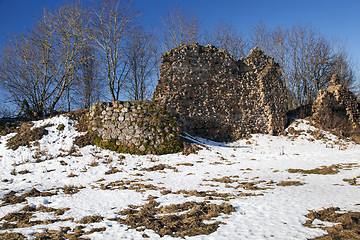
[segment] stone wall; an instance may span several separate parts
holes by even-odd
[[[348,137],[357,142],[360,143],[360,112],[357,100],[355,95],[341,84],[338,75],[334,74],[331,79],[331,85],[325,90],[320,90],[316,99],[313,104],[312,108],[313,114],[310,121],[316,126],[322,129],[331,131],[343,137]]]
[[[111,103],[107,102],[97,102],[90,108],[89,117],[89,125],[92,131],[98,136],[95,141],[98,146],[120,152],[124,153],[141,154],[166,154],[180,151],[182,147],[180,136],[181,127],[177,120],[171,116],[160,106],[151,101],[125,102],[116,101]]]
[[[250,55],[235,62],[230,54],[211,45],[203,46],[194,43],[193,45],[183,45],[162,55],[161,75],[154,94],[154,99],[181,122],[185,132],[217,141],[232,141],[247,136],[252,133],[261,133],[278,134],[283,131],[286,123],[286,90],[283,83],[279,66],[273,59],[267,56],[260,50],[256,48],[251,51]]]

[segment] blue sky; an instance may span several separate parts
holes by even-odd
[[[357,64],[360,65],[360,0],[344,0],[340,1],[336,0],[267,0],[192,0],[134,0],[136,6],[140,9],[144,9],[144,22],[149,26],[155,25],[159,24],[159,16],[163,14],[176,3],[181,3],[184,9],[188,10],[197,15],[201,20],[205,28],[211,28],[219,19],[230,21],[241,31],[245,33],[254,25],[262,21],[271,26],[279,26],[288,27],[298,24],[311,24],[322,32],[330,37],[336,37],[346,42],[350,53]],[[22,31],[26,28],[30,27],[35,16],[41,15],[43,8],[54,8],[70,0],[0,0],[0,49],[5,44],[8,34]],[[81,0],[86,3],[91,1]]]

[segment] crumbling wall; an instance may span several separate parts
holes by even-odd
[[[196,44],[184,45],[162,54],[161,76],[155,91],[153,99],[163,106],[182,123],[185,131],[192,134],[219,141],[233,141],[253,133],[261,133],[278,134],[283,131],[286,123],[286,92],[281,77],[279,65],[257,48],[253,49],[249,56],[238,61],[234,60],[230,54],[224,50],[220,50],[211,45],[203,46]]]
[[[164,154],[177,152],[182,149],[182,143],[180,137],[181,126],[177,120],[171,116],[160,106],[151,101],[125,102],[116,101],[114,102],[97,102],[90,108],[89,117],[89,122],[90,130],[96,133],[97,137],[95,143],[101,147],[124,153],[141,154]]]
[[[348,137],[357,142],[360,143],[360,113],[358,103],[355,95],[341,84],[338,75],[334,74],[331,79],[331,85],[325,90],[320,90],[316,99],[313,104],[312,108],[313,114],[310,121],[316,126],[322,129],[331,131],[343,137]]]

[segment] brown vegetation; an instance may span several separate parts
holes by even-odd
[[[40,140],[43,136],[48,134],[48,132],[45,128],[51,126],[51,125],[42,126],[37,128],[31,129],[31,128],[33,124],[25,123],[23,123],[18,130],[18,133],[13,137],[8,140],[7,145],[10,149],[15,150],[19,148],[21,146],[27,146],[29,147],[31,142],[35,141]]]
[[[311,210],[309,214],[305,216],[310,219],[305,223],[305,226],[310,227],[317,227],[312,224],[315,219],[334,223],[334,226],[330,227],[319,227],[328,232],[326,235],[314,238],[314,239],[319,240],[342,240],[349,239],[347,240],[356,239],[360,239],[360,212],[355,212],[337,213],[341,209],[334,207],[329,208],[318,211]]]
[[[305,183],[298,181],[283,181],[279,183],[278,182],[277,186],[297,186],[304,185]]]
[[[291,173],[313,174],[327,175],[332,174],[336,174],[338,173],[340,169],[349,170],[356,167],[358,167],[360,166],[356,163],[345,163],[341,164],[334,164],[330,166],[322,166],[319,168],[311,169],[307,170],[301,169],[288,169],[287,171]]]
[[[34,188],[33,189],[18,196],[17,197],[16,192],[12,191],[8,192],[10,193],[5,194],[2,200],[3,202],[0,206],[8,205],[11,204],[15,204],[23,202],[26,202],[26,198],[29,197],[48,196],[54,195],[54,193],[48,192],[41,192]]]
[[[151,229],[161,236],[169,235],[175,237],[182,237],[199,235],[204,234],[209,234],[215,232],[221,223],[222,222],[218,222],[207,224],[203,222],[206,220],[210,220],[223,214],[230,214],[235,211],[234,207],[227,203],[223,203],[219,205],[215,204],[211,204],[204,202],[199,203],[193,202],[188,202],[181,204],[173,204],[161,207],[156,201],[150,200],[148,203],[142,206],[136,206],[137,209],[130,208],[119,212],[119,215],[126,215],[126,218],[117,218],[116,220],[122,223],[130,226],[135,229],[140,230],[144,227],[148,229]]]

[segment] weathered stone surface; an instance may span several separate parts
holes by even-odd
[[[98,137],[96,142],[99,146],[120,152],[138,154],[163,154],[181,151],[182,143],[180,137],[180,132],[181,128],[179,123],[175,118],[171,116],[161,107],[150,101],[130,102],[123,102],[118,101],[110,103],[97,102],[90,109],[89,116],[90,128],[95,132]],[[162,141],[166,135],[166,141]],[[163,132],[166,128],[166,133]]]
[[[356,97],[353,93],[344,87],[340,82],[338,75],[334,74],[331,79],[331,85],[325,90],[319,91],[317,98],[314,102],[312,108],[313,113],[310,119],[314,125],[322,129],[331,131],[343,137],[348,137],[360,144],[360,112]]]
[[[211,45],[203,46],[194,43],[193,45],[183,45],[162,55],[161,77],[156,88],[153,99],[163,106],[182,123],[185,131],[192,134],[219,141],[229,141],[236,140],[252,133],[262,133],[277,134],[283,131],[286,123],[286,91],[281,76],[279,65],[257,48],[253,49],[248,57],[236,61],[224,50],[220,50]]]

